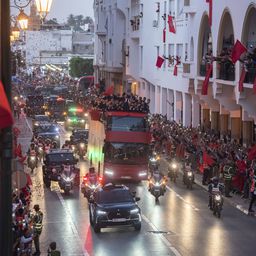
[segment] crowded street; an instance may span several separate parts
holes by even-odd
[[[141,208],[142,214],[142,230],[138,233],[131,228],[108,228],[103,230],[101,234],[95,234],[90,226],[87,201],[77,187],[70,195],[65,195],[60,189],[57,183],[53,183],[50,189],[45,188],[42,181],[42,171],[40,165],[31,177],[33,185],[32,192],[32,205],[38,203],[44,215],[43,230],[40,240],[41,254],[45,255],[48,245],[52,241],[56,241],[63,255],[181,255],[249,255],[254,253],[254,249],[250,242],[254,239],[254,231],[256,227],[256,218],[247,216],[227,202],[224,201],[223,213],[221,219],[214,217],[208,207],[208,193],[196,184],[191,191],[186,189],[180,176],[176,184],[168,182],[166,195],[160,198],[159,203],[155,203],[153,196],[148,192],[146,182],[135,184],[126,183],[132,191],[136,191],[141,200],[138,204]],[[25,153],[29,146],[32,135],[31,130],[31,120],[24,115],[16,123],[21,131],[19,140]],[[70,136],[70,132],[65,130],[60,124],[61,144]],[[88,171],[88,161],[80,161],[81,176]],[[166,168],[163,162],[161,166],[164,172]]]

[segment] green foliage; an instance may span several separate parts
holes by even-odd
[[[88,16],[84,17],[83,15],[76,15],[70,14],[67,19],[67,25],[74,27],[77,26],[82,26],[86,24],[92,24],[93,22],[92,18]]]
[[[79,77],[77,78],[87,75],[93,75],[94,70],[93,69],[93,60],[91,59],[85,59],[78,57],[73,57],[70,61],[70,76],[75,77]]]

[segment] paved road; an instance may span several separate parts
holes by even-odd
[[[64,256],[78,255],[117,256],[125,255],[126,256],[171,255],[196,256],[234,256],[255,255],[254,241],[255,241],[256,220],[243,214],[228,203],[224,203],[223,215],[221,219],[214,217],[207,207],[208,201],[208,195],[203,189],[197,186],[191,191],[187,190],[181,182],[181,177],[175,185],[169,183],[168,190],[164,197],[160,198],[160,203],[156,205],[153,197],[149,194],[145,182],[138,185],[126,184],[133,190],[137,190],[137,196],[141,197],[139,204],[142,210],[143,218],[142,229],[139,233],[130,228],[119,228],[103,229],[101,234],[96,235],[90,227],[89,223],[87,202],[78,189],[68,196],[64,195],[59,189],[57,184],[52,184],[51,190],[44,188],[42,184],[41,167],[33,177],[33,203],[39,203],[44,213],[44,226],[41,238],[41,249],[44,256],[48,245],[52,241],[56,241]],[[31,134],[27,126],[30,122],[23,121],[19,122],[24,132],[21,137],[24,148],[28,146]],[[87,163],[85,161],[78,163],[83,174],[87,168]],[[61,128],[61,136],[63,141],[70,135]]]

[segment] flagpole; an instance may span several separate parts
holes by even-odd
[[[12,160],[12,127],[2,129],[0,137],[1,150],[0,163],[0,225],[1,229],[0,236],[0,255],[8,256],[13,255],[12,249],[13,245],[12,228],[12,166],[11,162]],[[0,66],[0,74],[4,87],[7,98],[11,104],[11,83],[10,60],[10,5],[9,1],[1,0],[0,5],[0,28],[1,33],[0,58],[1,63]]]

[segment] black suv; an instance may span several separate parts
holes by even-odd
[[[99,233],[102,228],[112,226],[117,226],[124,225],[133,226],[136,231],[140,231],[141,227],[141,211],[136,202],[140,200],[140,198],[136,197],[131,193],[127,187],[123,185],[118,185],[108,184],[94,192],[92,196],[89,201],[90,222],[94,229],[95,233]]]
[[[75,174],[76,172],[75,185],[79,185],[80,183],[80,169],[76,167],[75,166],[76,165],[78,161],[74,156],[72,151],[67,149],[51,149],[50,151],[45,157],[44,163],[42,167],[43,173],[43,181],[46,187],[50,187],[51,183],[51,181],[58,181],[62,171],[62,165],[65,164],[69,163],[69,164],[74,166]]]

